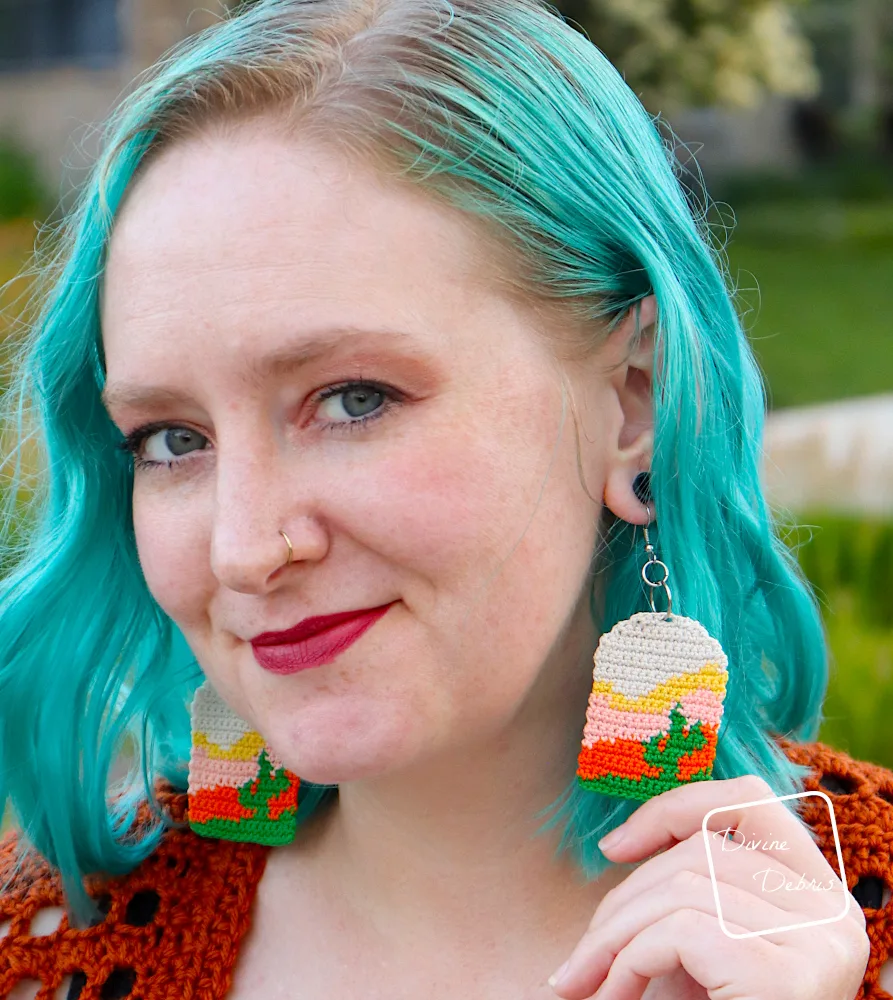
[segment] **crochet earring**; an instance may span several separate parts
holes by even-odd
[[[274,846],[291,842],[295,836],[299,777],[285,767],[260,734],[255,731],[226,704],[206,680],[197,689],[191,711],[192,734],[188,781],[188,819],[191,829],[202,836]]]
[[[643,801],[684,783],[711,779],[728,676],[728,660],[719,642],[697,621],[673,614],[668,566],[656,557],[645,523],[644,532],[646,559],[641,572],[653,611],[634,614],[601,636],[594,657],[593,683],[589,699],[581,749],[578,756],[577,781],[585,789]],[[637,476],[633,487],[651,520],[649,476],[643,473]],[[655,590],[664,589],[668,610],[659,613],[655,603]]]

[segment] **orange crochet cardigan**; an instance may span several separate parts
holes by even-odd
[[[129,875],[103,880],[91,876],[86,885],[105,915],[103,921],[85,930],[70,929],[65,916],[54,931],[40,935],[28,931],[40,909],[64,905],[59,880],[44,860],[36,856],[23,868],[16,882],[0,899],[0,1000],[4,1000],[16,983],[31,979],[37,1000],[54,1000],[63,981],[68,981],[67,1000],[114,1000],[130,996],[134,1000],[222,1000],[229,988],[242,937],[248,928],[252,901],[264,869],[269,847],[202,838],[188,829],[169,829],[157,850]],[[871,945],[870,961],[856,1000],[891,1000],[879,984],[880,969],[893,952],[893,904],[889,900],[893,882],[893,772],[816,743],[799,744],[778,740],[791,760],[812,767],[804,789],[825,791],[833,801],[849,889],[864,908]],[[837,856],[827,811],[820,799],[801,799],[803,820],[810,825],[827,860],[836,870]],[[158,796],[175,821],[186,821],[186,795],[167,787]],[[7,881],[15,855],[15,837],[11,832],[0,843],[0,885]],[[150,818],[144,802],[142,820]]]

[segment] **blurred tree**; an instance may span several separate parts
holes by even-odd
[[[810,44],[800,31],[792,8],[810,0],[554,0],[554,5],[620,69],[630,86],[653,112],[666,112],[686,106],[722,105],[741,108],[754,106],[769,94],[811,98],[820,88]],[[246,7],[258,0],[228,0],[231,8]]]
[[[42,218],[49,207],[49,196],[44,184],[35,158],[26,148],[10,135],[0,131],[0,222],[27,217]]]
[[[754,106],[769,94],[808,98],[818,92],[819,80],[809,43],[800,31],[791,3],[779,0],[559,0],[557,6],[611,59],[650,110],[664,112],[684,106],[722,105],[741,108]]]

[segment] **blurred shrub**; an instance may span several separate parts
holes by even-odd
[[[735,213],[735,223],[732,235],[735,243],[743,242],[750,246],[787,247],[813,250],[820,246],[857,250],[893,250],[893,188],[890,195],[882,200],[845,202],[828,199],[805,200],[801,199],[764,201],[746,205]],[[729,212],[716,205],[710,218],[718,226],[729,221]]]
[[[857,598],[852,590],[841,589],[828,596],[832,611],[826,617],[826,626],[832,655],[829,688],[823,710],[823,720],[818,739],[844,750],[856,758],[873,761],[893,770],[893,731],[890,726],[893,715],[893,631],[867,625],[862,617]]]
[[[0,222],[27,217],[43,219],[47,214],[49,206],[49,197],[40,175],[36,160],[30,153],[9,135],[0,134]]]
[[[810,540],[799,539],[793,543],[801,566],[818,592],[832,593],[847,590],[853,594],[853,614],[872,628],[893,631],[893,521],[867,519],[821,514]],[[809,529],[801,526],[799,534]]]
[[[711,193],[714,198],[727,201],[734,207],[779,201],[810,203],[823,200],[854,202],[869,202],[893,199],[893,168],[889,160],[866,149],[851,149],[822,163],[810,164],[795,174],[774,172],[770,170],[757,170],[739,174],[730,173],[713,181]]]
[[[830,682],[819,739],[855,756],[893,768],[893,572],[893,521],[866,519],[821,513],[808,524],[798,517],[801,526],[788,532],[787,539],[821,601],[831,656]]]
[[[799,28],[792,11],[799,0],[572,0],[555,0],[563,15],[577,21],[591,39],[621,71],[629,84],[652,112],[665,112],[684,106],[718,104],[738,108],[754,106],[768,94],[807,97],[818,92],[819,80],[810,45]]]
[[[35,223],[29,219],[19,219],[9,222],[0,222],[0,393],[7,384],[9,359],[17,338],[23,331],[31,313],[29,299],[33,277],[28,266],[37,233]]]

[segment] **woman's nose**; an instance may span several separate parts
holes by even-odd
[[[275,586],[282,575],[279,571],[289,565],[322,559],[328,550],[328,540],[319,518],[315,503],[306,491],[295,488],[276,457],[269,455],[249,462],[229,463],[218,461],[215,505],[212,528],[210,557],[212,571],[220,583],[233,590],[245,593],[262,593]],[[291,544],[291,561],[289,545],[281,531],[286,533]]]

